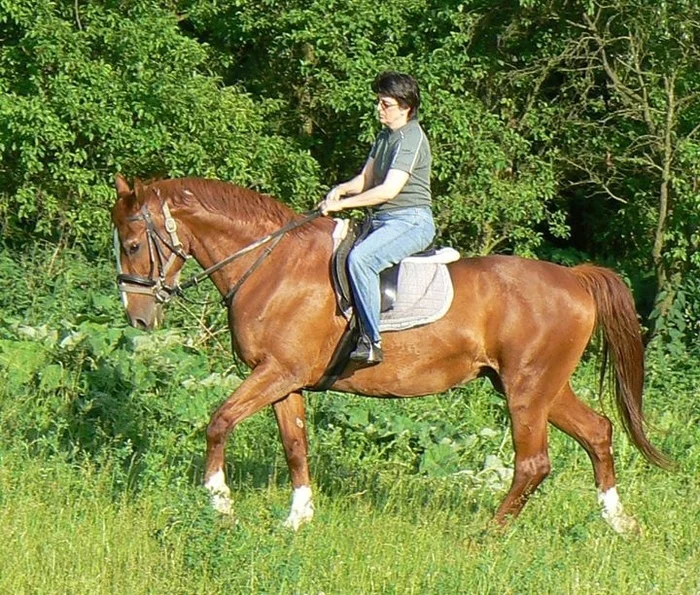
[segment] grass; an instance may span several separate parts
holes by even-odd
[[[699,479],[689,468],[672,475],[648,467],[640,461],[622,472],[621,493],[626,506],[644,526],[643,536],[619,537],[600,519],[588,470],[564,461],[513,525],[503,532],[490,529],[489,519],[502,494],[476,493],[467,489],[449,499],[440,496],[417,507],[401,493],[421,489],[421,478],[405,477],[379,498],[369,492],[336,496],[316,493],[317,514],[313,522],[295,534],[281,527],[289,502],[290,491],[274,485],[262,489],[243,488],[236,493],[236,520],[217,517],[207,506],[207,498],[202,489],[185,484],[131,493],[116,486],[108,469],[32,459],[16,452],[2,457],[0,487],[3,515],[3,538],[0,542],[0,593],[398,593],[698,593],[700,585],[697,531],[700,526]],[[422,489],[440,491],[440,480],[425,481]]]
[[[407,593],[700,594],[700,564],[700,388],[697,355],[684,359],[654,352],[648,359],[646,403],[654,442],[680,462],[675,474],[648,467],[616,425],[615,448],[620,493],[626,508],[644,527],[642,536],[619,537],[601,520],[589,461],[579,446],[555,430],[551,435],[552,472],[517,520],[506,531],[494,531],[489,522],[506,491],[502,483],[478,480],[485,458],[496,454],[506,467],[513,463],[504,403],[484,384],[475,383],[437,399],[385,401],[335,395],[308,398],[312,472],[317,510],[314,522],[294,534],[282,527],[292,495],[272,413],[257,414],[238,428],[229,448],[236,518],[220,518],[212,511],[200,483],[203,466],[203,431],[210,413],[245,372],[232,367],[227,343],[198,329],[188,312],[163,332],[145,335],[118,326],[122,310],[114,291],[111,264],[95,265],[72,257],[56,260],[49,275],[41,258],[17,264],[0,251],[0,273],[21,264],[36,275],[0,275],[0,280],[21,278],[39,287],[3,287],[0,313],[0,594],[38,594]],[[575,389],[585,400],[595,402],[596,370],[590,357],[575,378]],[[214,329],[221,328],[220,315],[203,307],[198,319]],[[606,414],[615,412],[606,399]]]

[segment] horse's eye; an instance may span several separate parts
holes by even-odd
[[[138,251],[140,247],[140,243],[136,242],[131,242],[126,248],[127,254],[131,256],[138,252]]]

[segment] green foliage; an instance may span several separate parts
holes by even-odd
[[[370,84],[377,72],[390,67],[410,71],[421,81],[424,103],[420,114],[433,146],[435,211],[442,241],[471,254],[506,252],[540,257],[559,252],[612,264],[633,280],[644,318],[657,308],[650,333],[665,335],[667,308],[677,307],[693,317],[698,308],[691,280],[698,275],[700,84],[698,73],[700,17],[697,1],[675,0],[660,5],[654,0],[577,1],[568,3],[470,1],[453,4],[423,0],[342,3],[335,0],[239,1],[232,3],[197,0],[88,3],[2,0],[0,66],[0,227],[13,241],[39,237],[101,252],[107,247],[113,174],[144,177],[193,175],[218,177],[268,191],[300,210],[315,204],[326,186],[352,175],[361,167],[378,126]],[[683,293],[686,306],[672,306],[677,290]],[[690,349],[694,336],[689,329],[681,340]]]
[[[568,234],[562,211],[553,203],[556,190],[550,150],[536,150],[534,131],[514,124],[514,105],[508,98],[487,99],[489,70],[495,66],[492,57],[472,50],[476,39],[481,41],[480,20],[494,7],[467,3],[451,8],[434,6],[423,1],[343,4],[319,0],[312,2],[288,2],[271,10],[269,3],[242,1],[233,6],[191,1],[188,16],[199,35],[215,35],[215,50],[239,57],[228,66],[229,80],[245,80],[247,88],[262,97],[275,96],[288,105],[288,116],[282,124],[288,132],[304,140],[319,163],[329,184],[352,176],[362,166],[377,126],[370,84],[377,72],[388,68],[403,69],[416,74],[424,90],[424,104],[421,113],[433,147],[435,208],[443,242],[462,247],[469,252],[485,254],[497,250],[532,255],[547,233],[562,238]]]
[[[61,237],[87,245],[106,245],[114,173],[123,172],[130,176],[189,175],[218,177],[265,189],[300,205],[317,197],[317,165],[293,141],[274,135],[267,124],[280,107],[273,102],[255,100],[234,86],[222,87],[218,79],[205,71],[207,47],[180,34],[176,14],[152,4],[136,4],[126,9],[118,4],[88,4],[73,15],[73,3],[3,1],[5,34],[0,59],[3,92],[0,98],[0,150],[3,164],[0,170],[0,221],[9,236],[25,231],[51,239]]]

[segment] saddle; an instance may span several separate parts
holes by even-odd
[[[436,249],[433,247],[408,257],[380,274],[381,302],[380,328],[381,332],[403,330],[432,322],[444,316],[452,303],[453,291],[451,279],[446,264],[460,258],[459,253],[451,248]],[[369,226],[361,226],[348,220],[337,220],[333,236],[335,249],[331,264],[331,270],[338,307],[348,321],[348,326],[337,347],[329,367],[324,376],[311,390],[325,390],[332,385],[346,367],[350,353],[356,344],[360,332],[353,306],[353,295],[347,270],[348,255],[355,244],[364,238]]]
[[[446,299],[448,308],[453,295],[449,275],[440,266],[459,259],[459,253],[451,248],[436,249],[433,245],[429,248],[406,258],[399,263],[381,272],[380,277],[381,305],[380,310],[382,317],[380,324],[380,330],[400,330],[435,320],[445,314],[447,309],[439,305],[434,313],[413,316],[414,320],[405,322],[403,328],[394,328],[389,319],[396,319],[398,312],[388,315],[389,312],[398,308],[408,308],[429,297],[431,291],[438,294],[433,301]],[[364,238],[368,231],[368,226],[362,226],[347,220],[337,220],[334,235],[335,250],[332,265],[332,276],[339,308],[349,320],[352,314],[353,295],[347,270],[347,258],[353,246]],[[403,292],[419,292],[412,296],[399,296],[399,288]],[[437,282],[435,269],[447,275]]]

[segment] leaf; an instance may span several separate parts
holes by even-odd
[[[432,477],[444,477],[453,474],[459,470],[459,457],[454,447],[449,444],[439,443],[441,444],[433,444],[428,447],[421,457],[419,470],[423,473]]]
[[[39,387],[41,391],[50,392],[57,390],[64,384],[64,372],[62,366],[57,364],[50,364],[42,368],[40,375],[40,383]]]

